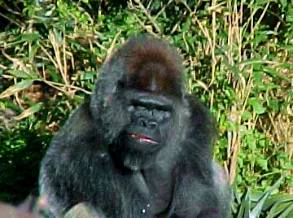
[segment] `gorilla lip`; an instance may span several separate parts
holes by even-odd
[[[153,144],[157,144],[159,143],[155,141],[149,137],[145,135],[134,133],[130,133],[129,136],[136,140],[140,142],[144,142]]]

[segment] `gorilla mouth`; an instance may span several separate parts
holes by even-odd
[[[145,135],[134,133],[129,133],[129,136],[134,139],[140,142],[143,142],[153,144],[158,144],[158,142],[149,137]]]

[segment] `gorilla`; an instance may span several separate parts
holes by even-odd
[[[225,174],[220,166],[212,160],[212,146],[216,133],[215,124],[208,111],[194,96],[188,94],[184,86],[182,75],[183,70],[182,61],[176,51],[163,41],[146,35],[139,35],[131,38],[107,60],[102,69],[90,99],[84,102],[69,118],[63,127],[53,139],[41,164],[39,184],[40,184],[40,195],[46,197],[53,217],[63,216],[73,206],[85,201],[95,212],[95,217],[118,218],[229,218],[230,190]]]

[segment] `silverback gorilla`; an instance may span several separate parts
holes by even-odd
[[[53,139],[41,165],[40,176],[40,194],[46,197],[53,217],[60,217],[73,206],[81,202],[87,202],[95,210],[98,217],[117,218],[223,218],[229,217],[230,190],[223,171],[212,159],[212,144],[216,135],[215,126],[207,110],[196,98],[187,93],[183,85],[181,60],[178,54],[164,42],[146,35],[140,35],[130,39],[105,63],[90,99],[80,106],[70,117],[64,126]]]

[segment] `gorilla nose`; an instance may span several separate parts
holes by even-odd
[[[140,118],[139,118],[137,122],[139,126],[146,128],[153,129],[157,128],[157,123],[154,121],[149,120],[143,117],[142,117]]]

